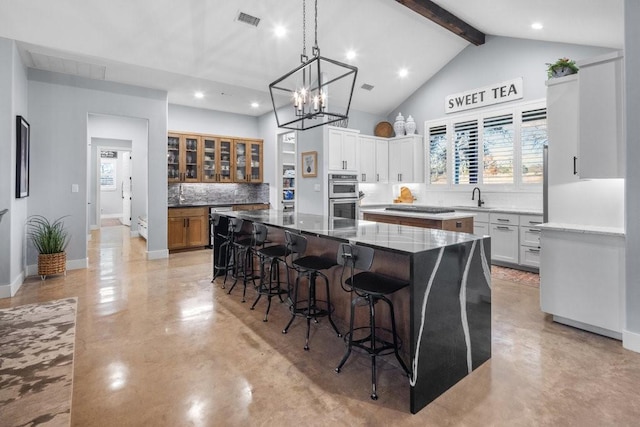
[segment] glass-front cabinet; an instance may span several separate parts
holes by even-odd
[[[262,141],[234,140],[234,154],[233,158],[234,162],[234,174],[233,178],[234,182],[248,182],[257,183],[262,182],[262,162],[263,152]]]
[[[233,141],[230,139],[220,138],[220,170],[218,182],[224,182],[228,183],[233,182],[232,175],[233,166],[232,161]]]
[[[227,183],[261,183],[263,178],[262,162],[263,158],[263,147],[262,140],[242,140],[209,135],[193,135],[174,133],[169,133],[167,145],[167,177],[169,183],[184,182]]]
[[[198,182],[201,180],[200,175],[200,161],[201,149],[200,138],[196,136],[173,134],[169,134],[167,142],[167,177],[169,182]]]

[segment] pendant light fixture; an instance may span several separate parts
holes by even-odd
[[[348,115],[358,69],[353,66],[321,56],[318,44],[318,12],[317,0],[315,0],[315,37],[311,60],[306,53],[306,0],[303,0],[303,44],[302,53],[300,57],[301,65],[278,79],[269,85],[270,94],[278,127],[295,130],[307,130],[315,127],[348,120]],[[289,100],[286,106],[279,108],[276,104],[276,98],[282,97]]]

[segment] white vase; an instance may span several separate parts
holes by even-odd
[[[409,115],[405,123],[405,130],[407,135],[411,135],[415,133],[416,129],[416,124],[412,116],[410,115]]]
[[[395,136],[403,136],[405,133],[405,121],[403,116],[399,113],[395,120],[394,125]]]

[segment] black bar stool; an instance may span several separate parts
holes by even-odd
[[[223,284],[224,289],[229,271],[231,271],[234,281],[227,293],[230,294],[235,287],[239,279],[242,278],[244,287],[243,290],[242,302],[246,302],[246,294],[247,280],[251,278],[253,274],[253,267],[252,260],[250,256],[250,250],[253,238],[243,231],[244,220],[237,218],[230,218],[229,223],[231,255],[228,259],[228,263]]]
[[[292,302],[290,309],[292,317],[281,333],[286,334],[296,316],[306,317],[307,323],[306,337],[304,349],[309,350],[310,323],[312,318],[318,324],[317,318],[327,316],[338,337],[342,336],[331,317],[333,307],[330,302],[330,295],[329,282],[327,276],[321,272],[337,265],[335,260],[320,256],[304,256],[307,244],[307,239],[300,235],[285,230],[285,237],[288,254],[287,266],[297,272],[297,276],[292,295]],[[316,295],[316,280],[319,276],[325,280],[327,301],[317,300]],[[301,277],[306,277],[308,281],[308,299],[299,301],[299,285]]]
[[[335,370],[338,374],[349,357],[354,346],[364,350],[371,356],[372,400],[378,400],[377,389],[376,358],[382,355],[394,353],[400,365],[409,377],[411,373],[398,353],[401,346],[396,329],[393,304],[386,296],[408,286],[408,282],[369,271],[373,262],[374,250],[369,247],[345,244],[341,244],[338,251],[337,262],[343,266],[341,278],[344,290],[352,293],[352,297],[349,332],[344,336],[347,343],[346,352]],[[383,301],[387,303],[390,310],[392,331],[375,325],[375,306],[378,301]],[[366,301],[369,308],[369,326],[354,328],[355,307],[362,300]],[[369,333],[365,338],[354,339],[354,332],[368,328]],[[380,332],[390,333],[392,337],[392,342],[385,340],[380,336]],[[351,274],[344,282],[342,279],[347,268]],[[354,270],[363,270],[355,275]]]
[[[284,290],[281,285],[279,263],[286,264],[287,248],[285,245],[272,245],[264,247],[267,238],[268,230],[265,224],[253,223],[253,233],[254,239],[252,247],[260,261],[260,279],[256,289],[258,295],[250,309],[253,310],[260,299],[263,295],[267,297],[268,302],[267,307],[263,321],[267,323],[272,299],[275,295],[284,303],[283,296],[289,294],[289,286]],[[287,284],[289,283],[287,274]]]
[[[226,226],[223,233],[220,228],[225,221],[221,220],[222,216],[216,213],[212,213],[210,216],[210,234],[212,238],[213,259],[212,266],[212,283],[215,281],[216,277],[220,276],[227,270],[228,260],[230,253],[229,244],[230,246],[229,233],[229,228]]]

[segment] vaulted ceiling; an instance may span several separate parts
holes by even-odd
[[[299,64],[302,47],[302,0],[108,0],[3,0],[0,4],[0,36],[18,41],[22,58],[27,66],[135,85],[166,90],[171,103],[251,115],[261,115],[272,109],[267,85]],[[318,0],[318,42],[323,56],[355,65],[360,69],[351,108],[385,116],[471,43],[466,41],[394,0]],[[434,0],[437,4],[486,34],[493,35],[618,48],[623,48],[623,0]],[[307,48],[309,52],[313,39],[313,0],[307,0]],[[261,19],[256,28],[237,20],[240,11]],[[274,28],[279,25],[288,33],[282,38],[275,37]],[[398,76],[399,68],[406,68],[409,74],[404,79]],[[532,22],[542,22],[543,30],[532,30]],[[357,53],[354,59],[346,59],[348,49]],[[201,100],[194,97],[196,90],[205,93]],[[373,85],[370,91],[360,88],[364,84]],[[260,104],[258,108],[251,108],[252,101]]]

